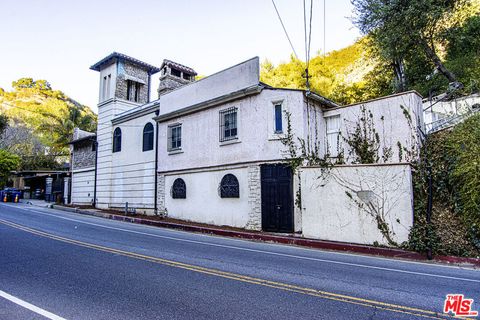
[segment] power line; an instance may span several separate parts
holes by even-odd
[[[306,17],[306,0],[303,0],[303,9],[304,27],[304,33],[305,51],[305,61],[309,60],[308,59],[307,46],[307,34]],[[308,70],[308,67],[307,68]],[[308,82],[308,79],[307,80]]]
[[[310,13],[309,30],[308,47],[308,52],[307,67],[308,69],[310,59],[310,55],[311,39],[312,25],[313,7],[313,1],[315,0],[311,0],[310,5]]]
[[[296,58],[298,59],[298,56],[291,41],[287,31],[285,27],[281,17],[274,1],[275,0],[272,0],[272,3],[274,7],[281,24],[286,36],[293,51]]]
[[[303,0],[304,20],[304,25],[305,47],[305,53],[306,65],[305,74],[306,80],[306,86],[307,90],[310,90],[310,86],[309,77],[310,79],[309,70],[310,53],[311,35],[312,18],[313,14],[313,0],[310,0],[310,10],[309,21],[308,36],[308,40],[307,37],[307,26],[306,5],[306,0]]]
[[[323,53],[324,59],[325,61],[326,49],[326,0],[324,0],[323,3]]]

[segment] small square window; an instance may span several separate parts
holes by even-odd
[[[237,129],[237,107],[233,107],[228,109],[220,111],[219,117],[220,127],[220,142],[226,141],[228,140],[237,139],[238,130]]]
[[[168,127],[168,151],[172,151],[181,149],[182,143],[182,131],[181,124],[177,124]]]

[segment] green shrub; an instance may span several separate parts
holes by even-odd
[[[414,188],[415,216],[414,223],[406,248],[424,253],[431,246],[433,254],[468,256],[480,256],[480,114],[476,114],[451,129],[431,134],[428,138],[421,155],[422,160],[416,164],[413,176]],[[428,164],[431,164],[432,178],[433,202],[431,225],[426,224],[426,217],[428,194]]]

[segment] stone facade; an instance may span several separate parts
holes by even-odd
[[[165,206],[165,190],[166,192],[165,183],[165,175],[157,175],[157,200],[158,214],[163,216],[167,216],[168,214],[167,209]]]
[[[260,165],[248,166],[248,202],[252,210],[249,213],[249,219],[245,229],[261,231],[261,184]]]
[[[95,166],[95,151],[93,151],[93,141],[86,140],[84,141],[80,141],[74,144],[73,149],[73,157],[72,161],[73,165],[73,170],[83,169]]]
[[[148,102],[149,98],[149,90],[148,86],[149,80],[149,75],[146,69],[139,66],[126,61],[125,62],[119,61],[117,78],[115,92],[115,97],[122,99],[127,100],[127,81],[129,76],[135,79],[138,79],[145,83],[140,83],[140,94],[137,102],[143,104]]]
[[[160,81],[159,86],[157,91],[159,97],[162,95],[167,93],[175,89],[185,85],[191,82],[192,81],[187,80],[167,74],[160,76]]]

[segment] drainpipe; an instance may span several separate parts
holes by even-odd
[[[151,79],[151,75],[149,72],[148,77],[148,81],[147,96],[147,103],[151,102],[150,101],[150,95]]]
[[[157,201],[158,183],[158,173],[157,175],[158,167],[158,136],[159,138],[158,130],[159,128],[158,121],[156,121],[156,129],[155,134],[156,138],[155,139],[155,160],[154,185],[154,211],[155,215],[158,215],[158,205]],[[158,110],[154,112],[157,117],[159,114],[159,110]]]
[[[98,143],[96,139],[95,139],[94,143],[95,147],[95,161],[94,180],[94,184],[93,207],[96,208],[97,194],[97,176],[98,158]]]

